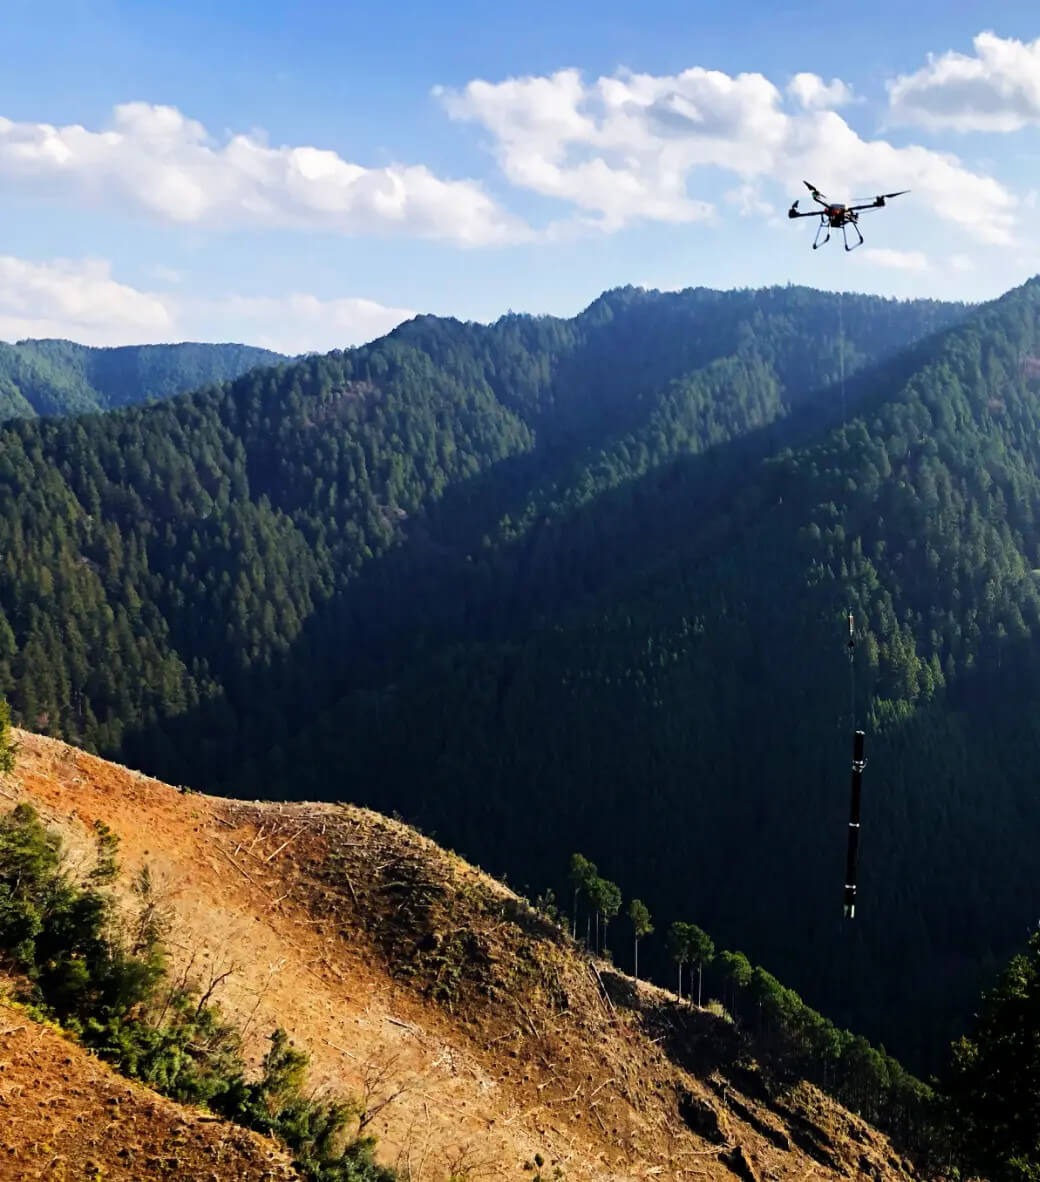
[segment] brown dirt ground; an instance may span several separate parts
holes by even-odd
[[[216,1182],[231,1178],[245,1182],[286,1182],[299,1177],[282,1150],[266,1139],[161,1098],[149,1089],[124,1079],[61,1034],[30,1020],[19,1010],[0,1003],[0,1181],[40,1179],[56,1182],[134,1182],[144,1178],[182,1179],[186,1182]]]
[[[215,997],[245,1029],[247,1050],[256,1062],[278,1023],[311,1052],[314,1084],[366,1097],[381,1160],[398,1166],[410,1182],[535,1177],[541,1158],[541,1177],[572,1180],[701,1179],[808,1182],[837,1176],[903,1179],[910,1170],[882,1136],[806,1084],[778,1102],[750,1075],[721,1074],[729,1027],[711,1014],[677,1006],[672,995],[586,959],[562,933],[506,888],[406,827],[368,811],[342,805],[241,803],[186,792],[40,736],[19,732],[17,769],[0,787],[7,800],[29,799],[64,836],[73,868],[90,858],[92,822],[100,818],[118,834],[125,879],[147,862],[173,915],[171,939],[176,971],[189,973],[203,985],[229,971]]]

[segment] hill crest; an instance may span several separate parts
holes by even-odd
[[[19,731],[17,768],[0,789],[6,802],[28,800],[63,837],[73,868],[90,848],[93,821],[101,820],[119,834],[123,882],[147,861],[176,919],[170,939],[176,965],[212,980],[231,970],[216,994],[224,1011],[241,1023],[254,1062],[267,1032],[278,1022],[311,1052],[313,1081],[364,1096],[383,1159],[412,1179],[531,1177],[542,1160],[545,1177],[598,1180],[660,1177],[776,1180],[867,1173],[876,1178],[904,1178],[909,1168],[880,1135],[807,1084],[774,1094],[754,1071],[726,1065],[727,1024],[711,1014],[677,1005],[672,996],[580,954],[564,932],[510,890],[400,823],[348,805],[237,802],[182,791],[50,739]],[[114,1128],[108,1149],[118,1151],[121,1133]],[[7,1099],[17,1117],[20,1098],[12,1090]]]

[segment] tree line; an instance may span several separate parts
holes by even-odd
[[[1040,1176],[1040,932],[1034,932],[983,993],[967,1032],[951,1043],[941,1070],[929,1085],[907,1073],[894,1057],[820,1015],[760,966],[754,966],[741,951],[716,950],[711,938],[694,924],[675,920],[666,933],[668,952],[679,969],[676,996],[682,1002],[682,966],[698,966],[698,1006],[702,1006],[699,972],[707,968],[723,1001],[708,1003],[736,1021],[774,1082],[808,1079],[885,1132],[927,1172],[949,1176],[951,1169],[1004,1182],[1027,1182]],[[622,903],[618,887],[599,878],[595,864],[577,852],[571,856],[569,875],[575,894],[570,934],[576,937],[579,898],[592,911],[598,911],[607,896],[616,915]],[[633,944],[633,975],[638,979],[638,941],[654,932],[649,913],[642,901],[633,898],[628,908]],[[588,944],[586,951],[610,958],[606,944]]]
[[[667,930],[666,948],[676,970],[676,1000],[683,1002],[684,967],[696,970],[696,995],[691,981],[686,997],[689,1004],[703,1005],[703,972],[718,989],[720,1000],[711,999],[709,1006],[728,1016],[751,1042],[755,1054],[774,1081],[809,1080],[886,1133],[905,1151],[929,1169],[945,1166],[954,1150],[954,1136],[948,1103],[935,1090],[906,1071],[884,1048],[876,1049],[864,1038],[842,1029],[804,1003],[795,991],[787,988],[761,966],[753,965],[743,952],[720,949],[703,929],[688,921],[674,920]],[[569,879],[573,889],[570,935],[578,939],[579,902],[584,902],[587,912],[582,942],[587,952],[613,959],[599,921],[619,914],[622,900],[618,886],[601,878],[594,863],[578,852],[570,858]],[[649,911],[640,899],[632,899],[627,910],[632,941],[632,972],[638,980],[639,942],[654,932]]]
[[[234,344],[180,344],[94,348],[63,340],[24,340],[11,345],[0,341],[0,419],[88,413],[170,397],[235,378],[255,367],[277,365],[287,359],[269,350]]]

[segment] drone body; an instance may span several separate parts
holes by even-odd
[[[885,207],[887,199],[909,192],[909,190],[880,195],[871,200],[856,204],[849,204],[829,202],[809,181],[804,182],[813,198],[822,208],[817,210],[799,211],[797,199],[792,205],[788,214],[789,218],[808,217],[820,217],[820,222],[813,245],[814,250],[829,241],[831,229],[842,229],[846,251],[851,251],[864,242],[858,227],[859,215],[861,211]],[[850,246],[848,239],[848,229],[850,225],[859,239]],[[820,234],[826,229],[826,235],[821,242]]]

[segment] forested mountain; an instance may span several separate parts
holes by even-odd
[[[400,813],[514,882],[561,888],[568,854],[580,847],[661,919],[691,918],[776,971],[818,1008],[927,1067],[967,1013],[982,971],[1013,948],[1033,913],[1024,830],[1038,819],[1029,770],[1037,743],[1030,639],[1040,621],[1034,517],[1040,496],[1035,374],[1040,374],[1036,283],[981,309],[784,289],[754,292],[608,293],[573,320],[509,316],[488,327],[420,316],[372,345],[272,369],[157,405],[80,419],[11,423],[0,432],[0,682],[20,721],[178,780],[273,797],[350,799]],[[840,922],[851,712],[843,617],[850,604],[857,619],[856,714],[868,732],[860,918]]]
[[[286,359],[269,350],[234,344],[183,344],[93,348],[62,340],[24,340],[11,345],[0,341],[0,419],[89,412],[165,398],[234,378],[257,366],[275,364]]]

